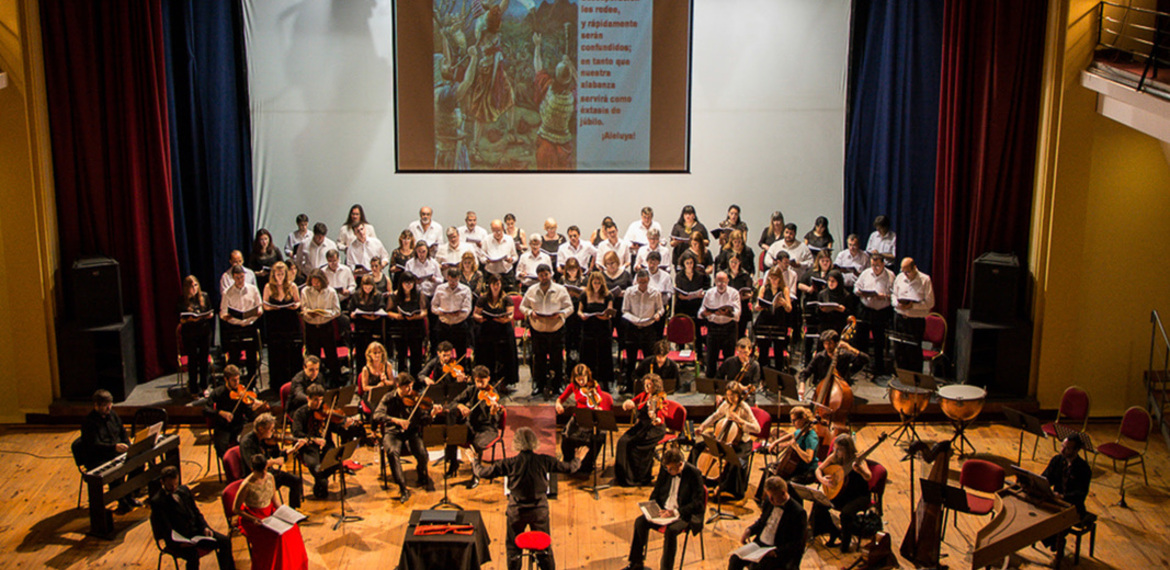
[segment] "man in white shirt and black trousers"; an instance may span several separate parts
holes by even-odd
[[[665,310],[660,290],[649,287],[650,278],[647,270],[642,269],[637,271],[634,285],[626,289],[622,309],[622,325],[626,328],[623,337],[626,352],[625,369],[625,385],[627,391],[631,391],[634,384],[633,373],[638,361],[638,352],[641,351],[643,358],[651,355],[653,345],[662,337],[663,332],[660,324],[660,320]]]
[[[256,322],[263,313],[262,300],[257,286],[245,282],[246,272],[242,266],[233,265],[230,271],[234,284],[223,292],[220,308],[221,341],[227,354],[227,363],[245,367],[250,376],[258,371],[259,357],[259,334]],[[245,355],[241,362],[241,354]]]
[[[891,296],[895,312],[894,325],[896,331],[906,338],[909,343],[899,342],[895,348],[895,356],[898,367],[921,373],[923,362],[921,343],[925,330],[925,319],[929,314],[934,305],[934,294],[930,277],[918,270],[913,259],[908,257],[901,261],[901,272],[894,280]]]
[[[679,534],[689,530],[698,532],[704,524],[706,489],[703,482],[703,476],[697,467],[685,462],[682,452],[674,447],[669,447],[663,454],[658,476],[650,499],[659,505],[662,510],[662,516],[667,518],[677,515],[677,519],[665,526],[663,548],[660,563],[661,570],[668,570],[672,568],[677,548]],[[642,570],[645,557],[649,531],[661,527],[648,521],[644,515],[640,515],[635,521],[632,541],[626,570]]]
[[[737,329],[741,306],[738,290],[728,287],[729,278],[725,272],[719,271],[715,278],[715,286],[706,291],[698,316],[708,322],[708,333],[706,341],[706,358],[705,369],[709,375],[717,371],[722,358],[732,357],[737,339]]]
[[[756,570],[799,570],[805,547],[805,533],[807,525],[807,516],[800,501],[790,493],[788,483],[778,476],[771,476],[763,483],[766,499],[761,505],[762,511],[758,519],[746,529],[740,539],[741,543],[746,544],[753,540],[759,547],[775,547],[757,563],[746,562],[733,553],[729,562],[728,570],[737,570],[749,567]]]
[[[431,312],[437,316],[438,320],[434,337],[436,342],[447,341],[453,345],[457,355],[464,355],[469,344],[470,330],[467,320],[472,310],[472,294],[468,286],[459,281],[460,271],[454,267],[448,267],[445,273],[447,283],[436,288],[431,301]]]
[[[872,334],[872,344],[874,348],[873,365],[874,376],[888,375],[885,358],[886,344],[886,331],[893,319],[894,308],[892,308],[891,297],[894,279],[893,273],[886,268],[881,257],[869,258],[870,268],[860,273],[854,285],[854,292],[860,301],[858,315],[860,323],[864,328],[857,337],[860,350],[867,352],[871,344],[868,340]]]
[[[520,308],[528,320],[531,327],[533,359],[532,371],[533,397],[542,391],[558,391],[564,380],[564,326],[566,318],[572,313],[573,309],[571,298],[565,287],[552,281],[552,271],[549,265],[541,264],[537,269],[538,282],[525,292]],[[552,377],[551,385],[548,378],[551,373]]]

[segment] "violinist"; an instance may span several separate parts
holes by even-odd
[[[443,341],[438,344],[435,356],[423,366],[419,378],[428,385],[432,385],[450,378],[454,381],[466,383],[468,379],[461,364],[462,360],[458,358],[454,346],[449,341]]]
[[[676,362],[668,358],[670,350],[670,342],[666,339],[661,339],[654,343],[650,354],[640,362],[634,372],[634,377],[642,378],[649,374],[654,374],[663,380],[664,386],[667,380],[675,380],[675,387],[680,380],[680,371]]]
[[[277,487],[284,487],[288,489],[288,504],[295,509],[299,509],[303,495],[303,483],[301,478],[283,470],[288,457],[299,449],[303,440],[294,440],[290,434],[277,433],[274,416],[266,412],[259,415],[253,422],[254,430],[240,438],[239,445],[242,457],[264,456],[267,460],[267,471],[273,475]]]
[[[761,369],[759,363],[753,356],[755,347],[749,338],[745,337],[739,339],[736,343],[734,357],[726,359],[720,366],[714,378],[734,381],[743,387],[743,399],[750,401],[754,400],[754,395],[760,384],[761,376]]]
[[[571,382],[556,401],[555,408],[558,415],[566,413],[565,404],[571,395],[575,403],[574,407],[607,410],[612,410],[612,396],[604,393],[592,376],[590,369],[584,364],[577,364],[573,370]],[[576,474],[588,474],[593,471],[596,458],[606,440],[605,432],[595,433],[576,424],[575,416],[571,416],[565,427],[561,445],[562,457],[572,457],[578,447],[588,446],[588,452]]]
[[[748,485],[747,459],[752,446],[751,436],[760,432],[760,426],[744,397],[745,388],[737,382],[733,381],[727,385],[724,399],[717,408],[697,429],[698,433],[708,435],[733,447],[739,459],[739,463],[725,465],[717,480],[720,492],[728,494],[736,500],[744,498]],[[697,465],[701,454],[707,449],[705,441],[698,441],[692,448],[689,458],[689,462]]]
[[[634,425],[620,437],[615,450],[615,483],[621,486],[649,486],[652,482],[652,472],[655,448],[666,432],[664,421],[668,414],[666,395],[663,390],[661,378],[652,374],[642,378],[643,391],[622,404],[624,410],[633,412]]]
[[[483,365],[474,367],[471,375],[475,384],[468,387],[451,401],[456,407],[449,414],[449,423],[466,423],[470,429],[469,443],[477,458],[499,435],[499,415],[502,409],[499,400],[499,395],[491,385],[490,371]],[[458,470],[459,463],[457,446],[448,445],[446,449],[447,471],[447,478],[455,476]],[[479,483],[479,477],[473,473],[472,478],[468,483],[468,489],[475,489]]]
[[[213,390],[205,407],[205,414],[213,418],[213,443],[217,454],[222,458],[228,449],[238,443],[238,438],[244,426],[256,412],[266,408],[267,404],[257,398],[255,393],[247,391],[247,387],[240,385],[240,369],[234,365],[229,365],[224,368],[224,383]]]
[[[298,409],[293,417],[293,434],[296,438],[308,440],[300,447],[299,454],[301,461],[309,470],[315,480],[313,490],[314,498],[323,499],[328,496],[328,478],[336,468],[321,470],[320,464],[325,453],[336,445],[330,435],[337,432],[341,437],[341,444],[366,434],[363,427],[354,423],[354,418],[345,418],[340,409],[344,404],[337,402],[325,402],[325,389],[317,383],[307,388],[308,401],[306,405]]]
[[[319,376],[320,366],[320,358],[310,354],[303,357],[302,369],[291,379],[291,396],[285,406],[285,414],[292,418],[296,411],[307,403],[308,399],[307,391],[310,386],[315,384],[324,387]]]
[[[826,330],[821,332],[819,337],[823,350],[816,352],[811,360],[798,374],[798,393],[803,397],[810,378],[816,383],[828,375],[830,366],[837,352],[841,351],[836,360],[836,370],[847,383],[852,384],[852,377],[867,366],[869,362],[869,356],[850,346],[847,342],[841,341],[839,333],[833,330]]]
[[[440,406],[431,406],[430,410],[425,411],[415,388],[416,380],[407,373],[400,373],[397,378],[397,389],[386,394],[377,405],[373,415],[374,422],[383,426],[383,445],[394,481],[399,486],[400,494],[399,501],[405,503],[411,496],[402,471],[401,456],[404,450],[414,457],[417,470],[417,484],[429,492],[435,489],[428,467],[429,459],[421,434],[423,426],[430,423],[433,415],[442,410]]]

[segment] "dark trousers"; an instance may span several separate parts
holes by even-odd
[[[677,550],[678,536],[682,533],[687,531],[689,524],[682,520],[676,520],[665,527],[663,535],[664,541],[660,565],[661,570],[671,570]],[[653,529],[661,528],[661,525],[655,525],[646,520],[645,516],[641,515],[636,519],[634,527],[634,535],[628,560],[636,566],[645,560],[649,531]]]
[[[923,367],[923,360],[921,344],[925,329],[925,318],[908,318],[895,313],[894,322],[895,330],[907,339],[910,343],[897,342],[895,346],[895,358],[898,367],[916,372],[921,374]]]
[[[328,496],[328,481],[329,477],[337,468],[337,466],[327,469],[320,469],[321,461],[325,453],[330,448],[322,449],[313,444],[302,446],[299,452],[301,461],[314,478],[314,485],[313,490],[314,496],[320,499]]]
[[[230,538],[223,534],[212,530],[210,537],[215,539],[216,544],[215,551],[219,568],[226,570],[234,569],[235,565],[232,553],[232,546]],[[167,542],[169,551],[186,562],[186,569],[191,570],[197,570],[200,566],[200,556],[199,549],[193,546],[174,544],[168,538]]]
[[[183,349],[188,359],[188,388],[191,393],[200,393],[209,386],[209,357],[211,338],[210,327],[192,334],[183,331],[182,338]]]
[[[274,333],[268,343],[268,355],[269,383],[270,387],[277,389],[284,384],[290,381],[295,374],[301,370],[303,361],[301,354],[301,349],[303,345],[303,341],[300,335],[290,336],[285,333]]]
[[[496,427],[492,426],[479,431],[471,430],[469,445],[477,456],[480,456],[497,437],[500,433]],[[445,449],[445,457],[448,469],[455,469],[458,465],[458,446],[452,445],[448,445]]]
[[[576,421],[570,418],[570,423],[566,425],[561,445],[562,457],[573,457],[577,448],[588,445],[588,451],[582,461],[577,473],[590,473],[594,470],[596,459],[606,441],[606,432],[593,433],[593,431],[577,427]]]
[[[283,487],[288,489],[288,501],[289,506],[295,509],[300,507],[303,499],[303,482],[301,478],[289,472],[275,468],[268,471],[274,476],[276,487],[279,488]]]
[[[329,386],[334,388],[340,386],[340,364],[337,354],[337,341],[335,323],[331,321],[320,325],[305,323],[304,325],[306,354],[319,357],[323,355]]]
[[[623,320],[623,325],[627,329],[624,338],[624,346],[626,357],[624,363],[625,384],[628,389],[637,383],[633,377],[635,368],[639,360],[638,354],[640,350],[644,358],[651,355],[653,346],[661,337],[662,329],[654,323],[644,327],[640,327]]]
[[[394,482],[404,491],[407,487],[401,464],[402,451],[409,453],[416,461],[417,479],[418,485],[424,485],[431,481],[428,467],[429,457],[418,430],[412,430],[405,432],[388,430],[383,439],[383,444]]]
[[[784,354],[788,349],[789,344],[788,333],[788,314],[779,308],[778,313],[770,315],[761,312],[753,327],[753,331],[759,351],[759,359],[761,366],[783,371],[787,369],[788,361]]]
[[[886,366],[886,331],[890,324],[893,316],[893,307],[876,310],[861,306],[858,311],[863,330],[859,335],[858,349],[864,352],[869,352],[872,347],[872,369],[875,376],[890,373]]]
[[[491,329],[486,323],[481,327],[480,334],[476,337],[475,362],[487,367],[495,381],[503,380],[503,385],[512,386],[518,382],[518,362],[516,345],[514,333],[509,325],[506,331],[498,330],[497,323],[491,323]]]
[[[238,445],[238,437],[242,430],[243,424],[226,426],[218,425],[213,429],[212,440],[217,455],[222,459],[228,449],[234,446]],[[234,412],[237,414],[246,413],[242,404],[239,409]],[[222,417],[216,415],[217,420],[222,422]]]
[[[713,377],[723,359],[733,356],[736,342],[737,323],[733,321],[725,324],[708,323],[708,333],[706,341],[707,352],[704,373],[709,377]]]
[[[399,371],[408,370],[413,377],[417,378],[425,362],[425,355],[423,351],[424,337],[407,335],[395,339],[395,348]]]
[[[559,389],[563,383],[564,375],[563,363],[564,336],[563,328],[552,332],[531,331],[533,353],[532,380],[534,387],[542,390],[551,389]],[[552,379],[548,379],[551,373]]]
[[[247,326],[239,326],[221,321],[221,340],[228,364],[233,364],[246,370],[241,378],[248,378],[258,370],[259,356],[259,335],[258,328],[255,324]]]
[[[594,379],[598,382],[602,389],[607,391],[612,389],[614,372],[612,349],[612,335],[599,338],[590,336],[583,336],[580,353],[580,361],[590,368]]]
[[[470,328],[467,320],[454,324],[447,324],[440,321],[436,321],[434,344],[436,346],[443,341],[447,341],[451,343],[455,349],[457,357],[462,357],[466,352],[469,345],[470,335]]]
[[[507,565],[508,570],[520,570],[522,566],[522,552],[515,544],[516,537],[527,530],[544,532],[550,534],[549,510],[547,506],[531,507],[521,507],[510,505],[506,509],[507,521],[506,545]],[[551,544],[549,548],[536,554],[538,567],[542,570],[555,570],[555,561]]]

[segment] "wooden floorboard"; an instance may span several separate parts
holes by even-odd
[[[79,476],[69,455],[69,444],[78,433],[73,428],[8,426],[0,429],[0,528],[1,568],[73,568],[154,567],[158,552],[152,544],[146,507],[114,518],[118,533],[112,542],[86,536],[88,521],[84,493],[81,509],[76,508]],[[304,510],[311,519],[301,527],[313,568],[390,568],[397,562],[409,511],[434,505],[443,492],[416,492],[407,506],[396,502],[397,490],[382,491],[378,479],[377,453],[374,448],[362,448],[355,458],[369,466],[350,479],[349,507],[366,519],[333,532],[331,514],[338,511],[336,482],[330,501],[307,501]],[[1131,468],[1127,482],[1129,509],[1117,508],[1119,476],[1104,457],[1093,470],[1094,480],[1087,506],[1100,516],[1095,556],[1089,558],[1087,539],[1082,549],[1081,568],[1170,568],[1170,546],[1165,536],[1170,518],[1165,474],[1170,472],[1170,459],[1161,438],[1153,438],[1147,460],[1150,487],[1143,485],[1140,468]],[[552,536],[559,569],[620,569],[626,564],[637,500],[645,500],[650,488],[602,490],[599,501],[580,489],[589,481],[562,480],[560,497],[552,503]],[[219,501],[221,489],[213,467],[207,469],[204,429],[181,430],[182,472],[212,526],[223,532],[227,527]],[[470,492],[461,485],[469,478],[466,466],[453,481],[452,498],[467,508],[481,510],[492,539],[492,562],[484,568],[504,569],[504,509],[507,504],[499,482],[486,483]],[[871,456],[891,471],[885,498],[886,528],[898,546],[909,520],[909,462],[901,462],[902,449],[886,443]],[[705,531],[706,561],[699,560],[700,546],[693,538],[686,552],[686,568],[703,569],[725,568],[736,539],[756,513],[750,503],[726,507],[743,518],[708,526]],[[968,568],[975,532],[988,521],[986,517],[959,516],[958,528],[947,529],[943,563],[953,568]],[[1015,459],[1018,431],[1004,426],[978,424],[968,432],[982,457]],[[826,548],[818,538],[804,555],[803,568],[838,568],[850,565],[859,556]],[[1030,461],[1032,437],[1026,436],[1024,467],[1039,472],[1052,453],[1051,441],[1040,441],[1037,461]],[[1028,568],[1052,563],[1048,551],[1026,548],[1013,566]],[[893,425],[873,424],[858,429],[859,447],[865,447]],[[1095,443],[1115,439],[1117,424],[1092,424],[1089,429]],[[950,437],[950,426],[929,425],[918,428],[923,439]],[[233,543],[238,567],[249,568],[245,539],[237,534]],[[656,568],[662,540],[652,533],[647,564]],[[214,567],[213,557],[207,557],[204,567]],[[408,479],[413,480],[413,467],[407,467]],[[753,492],[759,472],[752,475]],[[899,558],[903,568],[914,567]],[[1070,555],[1064,567],[1073,567]]]

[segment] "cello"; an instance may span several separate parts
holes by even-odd
[[[829,369],[824,378],[817,386],[813,400],[816,415],[824,422],[832,426],[833,435],[845,431],[841,424],[846,423],[854,399],[851,387],[842,377],[837,368],[838,357],[841,352],[841,344],[853,337],[856,325],[856,318],[850,315],[846,326],[842,331],[836,349],[833,354]],[[828,441],[823,437],[821,442]],[[818,436],[822,435],[818,428]]]

